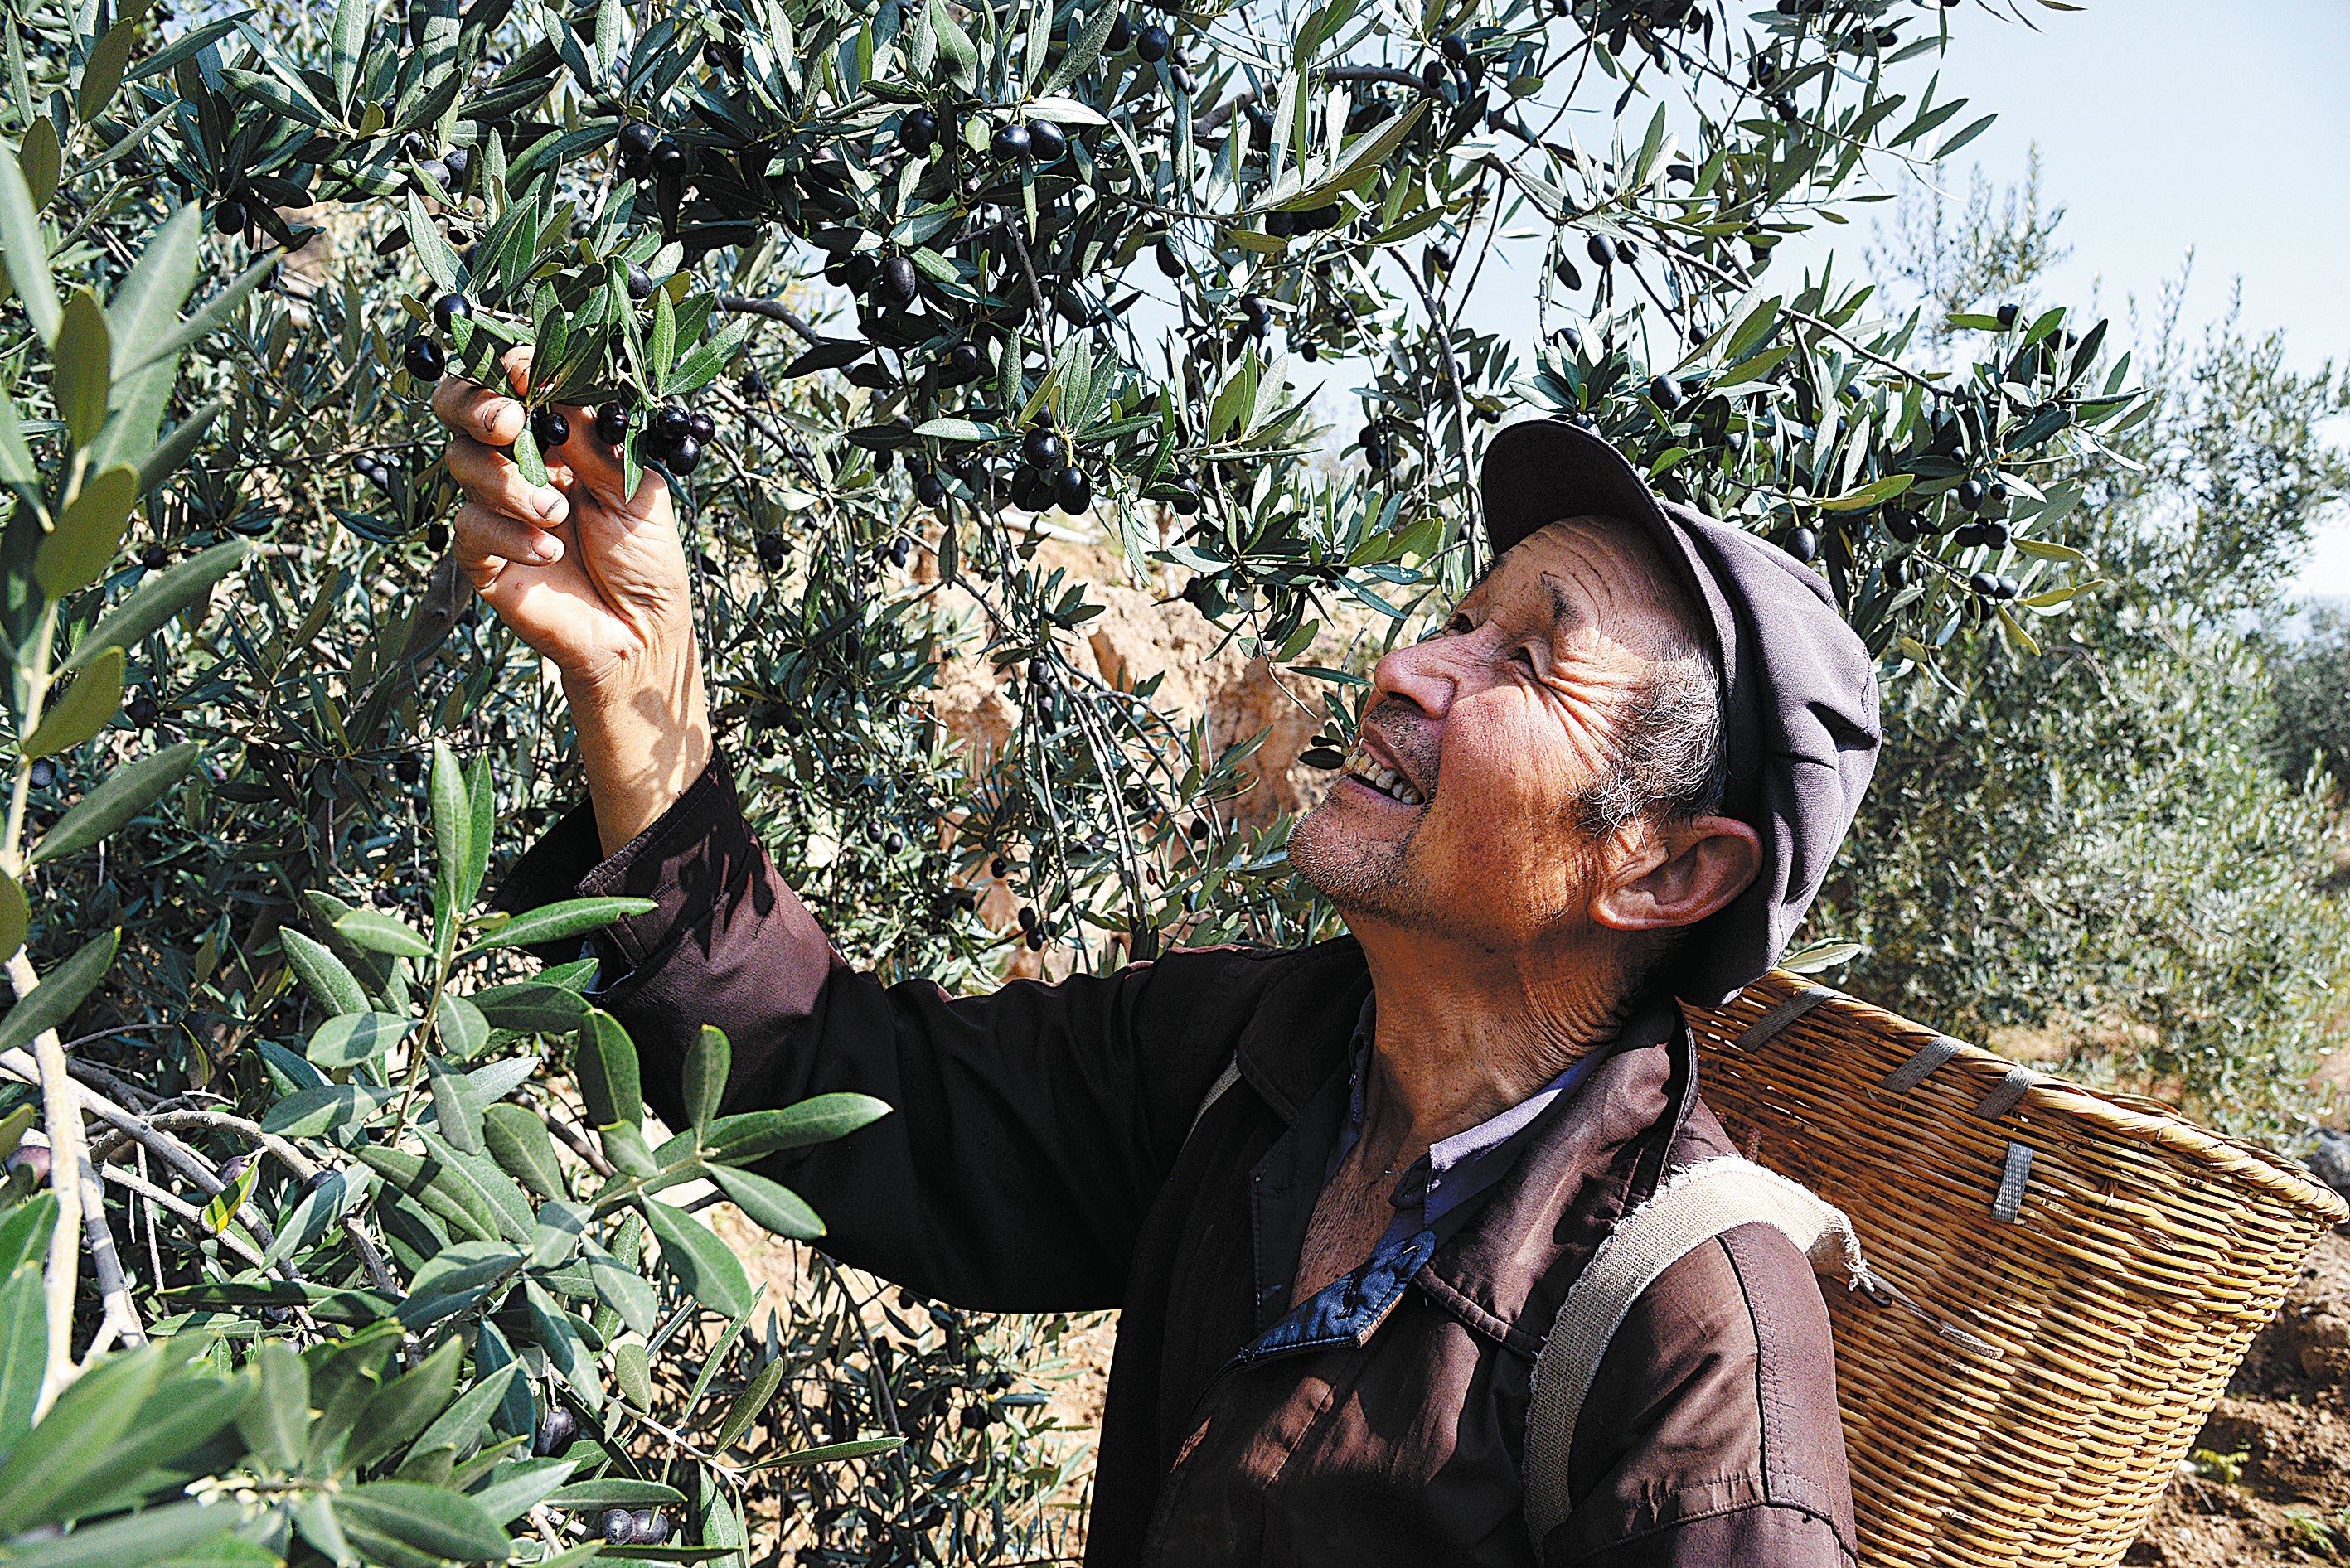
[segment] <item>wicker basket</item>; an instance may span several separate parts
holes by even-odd
[[[1868,1566],[2116,1563],[2137,1534],[2256,1332],[2271,1318],[2324,1230],[2350,1213],[2341,1198],[2280,1157],[2200,1128],[2155,1102],[2099,1094],[2031,1070],[1783,971],[1768,976],[1721,1010],[1691,1009],[1704,1097],[1747,1156],[1809,1187],[1850,1214],[1874,1268],[1907,1302],[1830,1293],[1862,1560]]]

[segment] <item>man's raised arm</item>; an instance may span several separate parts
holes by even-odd
[[[729,770],[713,751],[691,616],[690,585],[664,478],[653,472],[624,501],[616,457],[576,412],[567,441],[546,455],[552,484],[534,492],[503,452],[525,416],[515,400],[461,382],[443,382],[433,406],[453,431],[449,466],[468,494],[455,526],[458,558],[492,608],[560,671],[575,716],[592,801],[554,827],[513,871],[498,898],[510,909],[593,893],[644,896],[655,908],[597,932],[598,1002],[621,1020],[639,1046],[648,1102],[672,1127],[682,1125],[679,1078],[684,1050],[704,1023],[726,1030],[734,1049],[728,1114],[849,1090],[886,1100],[895,1113],[838,1142],[769,1161],[765,1170],[798,1189],[831,1227],[828,1251],[930,1293],[980,1308],[1066,1310],[1117,1304],[1134,1234],[1229,1044],[1192,1040],[1191,1008],[1231,955],[1201,952],[1051,987],[1019,981],[985,997],[955,1001],[925,981],[888,987],[842,963],[741,815]]]

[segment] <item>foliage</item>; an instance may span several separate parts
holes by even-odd
[[[2175,288],[2155,312],[2144,418],[2116,438],[2117,455],[2062,465],[2052,475],[2044,538],[2082,555],[2097,574],[2037,659],[1990,657],[1948,662],[1943,676],[1887,686],[1887,742],[1877,780],[1814,924],[1865,945],[1844,982],[1947,1028],[2054,1030],[2071,1054],[2068,1069],[2183,1096],[2192,1112],[2240,1131],[2278,1136],[2306,1109],[2312,1070],[2341,1026],[2350,924],[2335,867],[2349,846],[2314,753],[2340,710],[2324,705],[2329,643],[2281,644],[2252,618],[2279,615],[2293,569],[2343,488],[2350,458],[2324,434],[2350,386],[2286,369],[2281,337],[2249,338],[2231,314],[2191,347],[2178,334]],[[1981,308],[1983,287],[2029,299],[2040,270],[2061,255],[2051,214],[2030,186],[1995,205],[1981,182],[1955,230],[1929,201],[1909,203],[1881,266],[1957,306]]]
[[[2062,311],[1876,319],[1867,287],[1773,273],[1773,245],[1859,201],[1867,165],[1954,151],[1987,124],[1928,78],[1950,21],[1863,0],[1760,12],[1593,0],[1175,10],[820,0],[305,5],[166,21],[132,3],[10,1],[0,235],[16,303],[0,320],[0,642],[14,740],[0,910],[16,1004],[0,1022],[0,1135],[16,1153],[0,1206],[0,1554],[11,1563],[576,1561],[601,1534],[624,1560],[744,1562],[747,1511],[810,1531],[827,1560],[1025,1561],[1062,1547],[1035,1506],[1068,1481],[1034,1401],[1066,1324],[869,1300],[828,1266],[768,1318],[735,1255],[662,1195],[696,1180],[782,1237],[818,1232],[772,1157],[879,1111],[834,1101],[711,1121],[729,1046],[709,1033],[690,1069],[693,1126],[647,1132],[628,1045],[576,963],[531,973],[515,945],[611,918],[614,903],[506,921],[477,909],[492,870],[580,789],[561,704],[441,555],[452,493],[417,372],[490,377],[506,348],[533,346],[550,450],[622,409],[628,462],[665,468],[681,498],[717,718],[754,813],[846,952],[887,971],[981,981],[1021,941],[1063,966],[1108,967],[1178,937],[1302,940],[1329,919],[1286,876],[1281,824],[1249,829],[1232,808],[1246,753],[1074,655],[1098,606],[1037,560],[1047,535],[1097,527],[1139,581],[1181,593],[1349,722],[1360,672],[1293,666],[1343,614],[1391,644],[1476,570],[1471,476],[1485,429],[1520,403],[1591,421],[1679,493],[1814,557],[1874,649],[1965,672],[2079,587],[2045,465],[2096,462],[2145,418],[2122,364]],[[1533,367],[1458,322],[1495,233],[1525,221],[1547,235],[1544,348]],[[983,757],[953,745],[931,705],[943,662],[989,665],[1014,704],[1006,743]],[[1318,463],[1305,365],[1357,365],[1367,422],[1338,472]],[[974,908],[999,878],[1035,914],[999,932]],[[1927,328],[1975,348],[1960,374],[1913,360]],[[1597,151],[1555,133],[1563,115],[1596,108],[1613,128]]]
[[[2339,606],[2321,605],[2311,609],[2306,628],[2293,637],[2271,636],[2267,640],[2265,660],[2271,671],[2277,718],[2273,738],[2281,767],[2290,775],[2323,766],[2339,781],[2350,773],[2350,612]]]

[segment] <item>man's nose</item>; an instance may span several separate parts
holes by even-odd
[[[1394,649],[1377,661],[1373,674],[1374,690],[1381,695],[1409,702],[1430,719],[1442,719],[1458,692],[1461,672],[1455,645],[1460,639],[1440,637]]]

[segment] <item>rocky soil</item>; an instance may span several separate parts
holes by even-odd
[[[2169,1568],[2249,1568],[2350,1558],[2350,1236],[2327,1236],[2273,1323],[2258,1338],[2197,1441],[2195,1450],[2125,1562]]]

